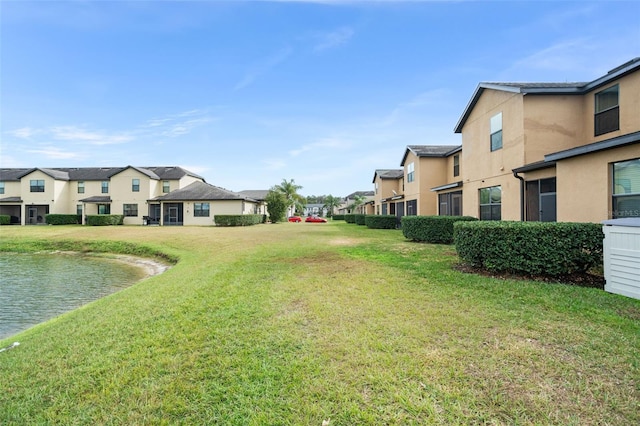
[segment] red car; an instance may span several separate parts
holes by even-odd
[[[289,223],[290,222],[294,222],[298,223],[302,221],[301,217],[299,216],[292,216],[288,218]]]
[[[308,216],[307,218],[306,216],[305,222],[318,223],[325,223],[328,221],[324,218],[323,218],[316,216]]]

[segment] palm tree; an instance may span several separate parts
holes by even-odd
[[[282,183],[274,187],[275,190],[281,192],[285,197],[287,201],[287,207],[289,208],[305,204],[305,198],[299,194],[298,195],[298,190],[302,189],[302,186],[296,185],[294,179],[289,180],[283,179]]]
[[[353,203],[348,207],[351,212],[353,213],[357,213],[357,209],[363,204],[364,204],[365,199],[366,198],[360,195],[355,195],[353,199],[354,199]]]
[[[335,208],[339,207],[341,204],[341,199],[338,197],[334,197],[333,195],[329,195],[325,197],[324,198],[324,203],[323,208],[327,209],[328,213],[327,216],[332,217],[334,213]]]

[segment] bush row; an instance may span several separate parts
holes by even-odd
[[[482,222],[457,222],[454,226],[454,236],[456,249],[461,260],[466,263],[492,271],[508,272],[532,275],[541,274],[557,276],[586,271],[593,267],[602,265],[603,247],[602,225],[594,223],[557,223],[492,221]]]
[[[0,215],[0,225],[10,225],[11,221],[11,216],[9,215]]]
[[[354,214],[355,224],[360,225],[365,225],[365,214]]]
[[[477,221],[477,219],[469,216],[403,216],[401,220],[401,226],[403,234],[405,238],[416,241],[439,244],[451,244],[454,240],[454,223],[460,221]]]
[[[345,214],[344,217],[345,222],[348,223],[355,223],[355,214]]]
[[[365,215],[365,224],[368,228],[373,229],[397,229],[397,217],[394,215]]]
[[[267,220],[264,215],[256,214],[247,214],[245,215],[215,215],[214,219],[216,226],[248,226],[263,223]]]
[[[332,218],[334,220],[345,220],[345,215],[333,215]]]
[[[109,215],[103,214],[105,215],[86,215],[86,225],[97,226],[122,225],[124,220],[124,215]]]
[[[46,223],[50,225],[58,225],[79,224],[82,222],[82,215],[66,214],[46,214],[45,219]]]

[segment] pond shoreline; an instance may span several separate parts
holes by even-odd
[[[47,254],[60,254],[76,256],[90,256],[101,257],[106,259],[110,259],[140,268],[143,272],[143,277],[139,281],[161,274],[171,268],[171,265],[166,264],[150,258],[112,253],[86,253],[71,251],[52,251]]]

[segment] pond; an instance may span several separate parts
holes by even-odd
[[[24,254],[0,253],[0,339],[5,338],[59,315],[127,287],[144,277],[144,272],[141,268],[110,258],[69,254]]]

